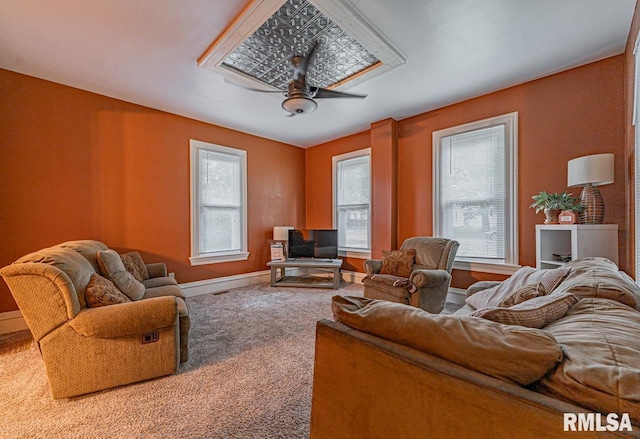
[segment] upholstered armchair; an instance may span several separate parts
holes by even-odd
[[[366,274],[364,281],[364,296],[368,298],[386,300],[415,306],[434,314],[441,312],[444,307],[451,280],[451,271],[459,243],[454,240],[430,237],[413,237],[404,241],[399,251],[383,252],[383,260],[366,260],[364,266]]]

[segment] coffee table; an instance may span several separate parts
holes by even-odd
[[[342,259],[306,258],[296,258],[283,261],[272,261],[267,263],[271,270],[271,286],[287,286],[306,287],[329,288],[338,289],[340,284],[341,277],[340,270],[342,263]],[[315,276],[286,276],[286,268],[305,269],[317,269],[326,270],[333,274],[333,277],[329,279]]]

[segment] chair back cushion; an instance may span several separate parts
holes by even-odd
[[[413,237],[405,240],[401,247],[402,250],[411,249],[415,249],[416,253],[415,260],[415,269],[443,269],[451,272],[456,251],[459,245],[457,241],[442,238],[428,237]]]
[[[65,273],[69,278],[75,289],[75,293],[81,308],[86,308],[85,293],[91,277],[91,275],[96,272],[90,262],[79,253],[69,248],[52,247],[40,250],[24,256],[17,260],[14,264],[29,263],[39,263],[52,265]]]
[[[101,271],[97,259],[97,254],[98,252],[107,250],[109,248],[103,243],[96,240],[78,240],[74,241],[68,241],[53,247],[56,248],[65,248],[73,250],[80,254],[91,263],[96,273],[101,274]]]

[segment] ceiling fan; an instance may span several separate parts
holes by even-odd
[[[286,90],[277,91],[278,93],[282,93],[286,98],[282,103],[282,108],[290,114],[288,116],[300,115],[310,113],[316,110],[317,106],[315,99],[338,98],[365,98],[367,95],[354,94],[335,91],[309,85],[306,79],[308,66],[312,57],[319,43],[315,42],[306,56],[297,54],[292,57],[292,64],[294,68],[293,77]],[[276,92],[276,91],[269,91],[249,88],[251,90],[265,92]]]

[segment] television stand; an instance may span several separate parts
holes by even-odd
[[[271,286],[285,286],[306,287],[329,288],[338,289],[341,278],[340,270],[342,263],[342,259],[298,259],[288,259],[284,261],[272,261],[267,263],[271,270]],[[329,279],[312,276],[286,276],[286,268],[305,269],[303,268],[323,269],[333,273],[333,277]]]

